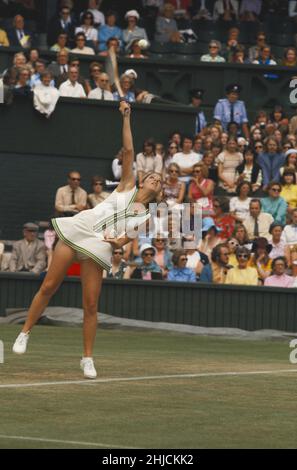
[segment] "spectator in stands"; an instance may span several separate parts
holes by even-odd
[[[214,114],[214,119],[221,125],[226,132],[227,127],[230,122],[235,122],[240,125],[245,138],[249,139],[248,119],[245,104],[244,102],[238,99],[241,88],[240,84],[233,83],[235,84],[229,84],[226,88],[226,93],[227,97],[218,101],[215,107]]]
[[[281,191],[281,187],[280,183],[273,181],[269,183],[267,189],[268,193],[268,197],[262,198],[262,208],[263,212],[271,214],[274,220],[275,221],[285,225],[286,221],[286,214],[288,205],[284,198],[280,196]]]
[[[284,168],[284,171],[281,180],[282,189],[280,195],[287,203],[288,205],[288,213],[292,212],[293,209],[297,208],[297,194],[296,175],[295,170],[291,168]]]
[[[167,152],[164,157],[163,160],[163,179],[165,179],[168,172],[169,165],[172,163],[174,155],[178,152],[179,148],[178,145],[174,142],[173,141],[169,141],[169,144],[167,148]]]
[[[221,230],[216,224],[212,217],[205,217],[202,221],[202,239],[199,243],[198,248],[201,252],[208,256],[209,260],[210,259],[213,248],[223,241],[219,237]]]
[[[293,287],[293,283],[294,281],[293,277],[286,274],[285,271],[288,267],[288,265],[285,257],[281,256],[277,256],[272,262],[272,275],[266,278],[264,284],[265,286],[289,288]]]
[[[69,69],[68,76],[68,80],[67,80],[61,84],[59,88],[60,94],[63,97],[82,98],[86,98],[86,94],[84,89],[82,85],[78,83],[79,73],[78,68],[72,65]]]
[[[208,178],[212,180],[215,184],[216,185],[218,181],[217,166],[215,165],[215,161],[213,152],[212,151],[208,151],[204,153],[202,161],[205,167],[206,166],[208,170]]]
[[[40,74],[40,78],[39,82],[35,81],[35,84],[33,90],[34,97],[33,101],[34,107],[37,111],[49,118],[55,109],[57,103],[59,98],[59,92],[54,86],[51,73],[46,70]]]
[[[264,189],[266,188],[270,181],[274,181],[278,182],[280,179],[280,169],[283,164],[285,160],[285,155],[281,151],[279,145],[274,137],[268,137],[265,142],[264,152],[258,155],[258,162],[262,170],[263,175],[263,179]]]
[[[277,65],[276,61],[273,59],[270,46],[266,45],[262,47],[261,47],[258,59],[256,59],[252,62],[253,64],[262,65]]]
[[[242,0],[241,3],[239,12],[241,21],[258,21],[262,6],[262,0]]]
[[[141,184],[144,176],[149,172],[153,172],[162,175],[162,171],[163,163],[162,157],[160,155],[156,155],[156,151],[155,142],[153,139],[148,139],[144,141],[143,147],[143,151],[137,154],[136,159],[137,171],[137,175],[139,184]]]
[[[237,185],[245,181],[251,184],[251,190],[254,195],[260,190],[262,183],[262,171],[260,166],[255,161],[255,155],[252,149],[248,147],[245,149],[243,157],[244,157],[244,160],[236,169],[235,177],[237,181]]]
[[[121,148],[117,155],[114,159],[112,163],[112,169],[113,175],[116,181],[120,181],[122,174],[122,170],[123,152],[123,148]],[[136,162],[134,162],[133,165],[133,171],[135,178],[137,175],[137,171]]]
[[[114,100],[114,97],[110,90],[109,76],[105,73],[101,72],[98,78],[97,84],[97,88],[94,89],[89,93],[88,98],[93,99],[97,99],[103,101],[105,100],[112,101]]]
[[[217,40],[211,40],[209,43],[209,53],[201,56],[200,61],[205,62],[210,62],[219,63],[226,62],[225,58],[221,56],[220,55],[221,47],[221,43]]]
[[[25,67],[19,69],[17,77],[17,81],[14,88],[13,92],[15,96],[30,96],[32,95],[32,91],[30,86],[30,82],[31,72],[29,67],[25,65]]]
[[[208,168],[201,162],[193,165],[193,178],[189,185],[188,194],[188,198],[190,201],[197,202],[201,207],[202,212],[202,216],[213,216],[213,206],[214,182],[208,178]]]
[[[237,196],[231,198],[230,203],[230,214],[235,218],[236,222],[242,223],[249,214],[249,209],[251,197],[250,199],[249,195],[252,191],[251,185],[248,181],[242,180],[238,185],[236,190]]]
[[[231,237],[234,230],[235,224],[235,220],[233,216],[229,212],[230,209],[229,204],[229,199],[226,197],[215,197],[213,201],[214,214],[214,218],[216,225],[220,229],[219,238],[225,240]]]
[[[124,250],[121,246],[121,248],[117,248],[113,249],[113,253],[112,255],[111,262],[112,264],[109,272],[104,271],[103,276],[103,277],[121,280],[125,278],[125,274],[128,268],[127,264],[123,258],[124,254]]]
[[[211,0],[193,0],[192,3],[193,20],[212,20],[213,1]]]
[[[59,12],[58,16],[55,15],[51,20],[48,27],[47,42],[50,47],[55,44],[60,33],[64,33],[67,34],[68,41],[67,46],[69,47],[73,45],[74,35],[76,23],[71,15],[71,11],[69,7],[62,5]]]
[[[69,69],[71,69],[71,67],[75,67],[77,69],[78,73],[78,80],[77,78],[78,84],[82,85],[83,88],[86,94],[86,96],[91,92],[91,88],[88,80],[83,77],[80,72],[80,61],[78,57],[72,56],[69,63]]]
[[[8,270],[11,272],[27,272],[39,275],[46,267],[46,255],[44,243],[37,238],[38,232],[38,226],[35,224],[30,222],[23,225],[23,232],[24,238],[14,243],[12,254],[9,264]]]
[[[274,125],[275,129],[280,130],[287,129],[287,127],[289,123],[289,121],[286,115],[282,106],[280,105],[275,105],[273,111],[270,116],[269,123],[275,124]],[[281,137],[282,139],[282,134]]]
[[[270,241],[271,235],[269,232],[270,227],[274,220],[270,213],[261,212],[262,206],[260,199],[251,199],[250,204],[250,212],[249,216],[245,219],[243,224],[247,231],[249,240],[252,240],[259,237],[263,237]]]
[[[24,18],[20,15],[16,15],[13,20],[13,28],[8,31],[8,35],[9,43],[11,47],[15,47],[30,48],[33,43],[34,37],[32,32],[25,28]]]
[[[137,59],[144,59],[148,57],[143,54],[142,55],[142,50],[140,46],[139,45],[139,41],[138,39],[134,39],[130,45],[128,49],[129,54],[127,56],[128,58]]]
[[[239,246],[240,246],[238,241],[236,238],[232,237],[227,240],[227,244],[229,251],[229,264],[233,267],[237,266],[238,264],[236,257],[236,251]]]
[[[101,51],[106,51],[107,49],[107,42],[109,38],[116,38],[118,39],[120,43],[120,48],[122,44],[123,34],[122,29],[117,26],[116,25],[116,14],[114,11],[110,11],[106,13],[106,24],[100,26],[98,31],[99,49]]]
[[[266,238],[263,237],[259,237],[254,240],[252,247],[252,255],[249,261],[248,265],[252,267],[257,269],[258,275],[259,280],[263,283],[268,276],[270,276],[272,267],[272,261],[269,255],[272,249],[272,245],[268,242]]]
[[[86,44],[86,37],[84,33],[80,32],[75,35],[75,39],[76,47],[70,51],[73,53],[78,54],[94,55],[95,53],[93,48],[91,47],[87,47]]]
[[[261,128],[254,127],[252,132],[251,133],[251,141],[254,146],[257,142],[262,142],[263,138],[264,138],[264,134]],[[264,127],[265,129],[265,125],[264,123]]]
[[[226,47],[225,54],[227,55],[228,61],[229,63],[231,60],[231,58],[239,45],[239,36],[240,32],[239,28],[235,27],[231,27],[228,31],[228,35],[226,43]]]
[[[193,171],[193,166],[198,163],[202,160],[202,155],[197,153],[193,152],[193,140],[191,136],[185,135],[182,140],[182,151],[175,154],[172,160],[172,162],[177,164],[180,168],[181,174],[180,180],[187,183],[191,180],[191,176]]]
[[[88,5],[88,9],[87,11],[91,12],[94,18],[94,25],[97,27],[105,24],[105,19],[104,14],[100,11],[99,11],[101,0],[89,0]]]
[[[257,270],[253,267],[247,266],[250,258],[250,251],[245,247],[238,247],[236,251],[236,256],[238,263],[238,265],[229,270],[225,280],[225,284],[244,285],[253,285],[255,286],[259,284],[258,278],[258,274]]]
[[[44,242],[46,250],[47,260],[47,266],[46,271],[48,271],[50,265],[52,260],[53,252],[55,244],[58,239],[57,235],[54,229],[53,228],[52,222],[49,222],[49,227],[44,233]]]
[[[71,171],[68,175],[68,185],[58,188],[56,195],[55,202],[55,209],[59,216],[73,216],[81,211],[86,209],[87,203],[87,192],[80,187],[81,179],[80,173],[76,171]]]
[[[252,247],[249,239],[248,234],[246,227],[242,224],[237,224],[234,229],[232,236],[238,241],[240,247],[241,246],[245,246],[248,248]]]
[[[140,249],[140,255],[142,260],[141,263],[133,268],[134,267],[130,265],[124,278],[136,279],[149,280],[162,280],[163,278],[162,273],[162,269],[158,265],[155,260],[156,250],[153,246],[145,242]]]
[[[281,65],[291,67],[296,67],[297,63],[297,55],[295,47],[289,47],[285,50],[284,55],[284,56],[282,60]]]
[[[187,262],[186,267],[192,269],[196,276],[196,280],[199,281],[201,273],[204,267],[209,264],[208,257],[201,252],[196,248],[192,247],[194,248],[186,248],[186,254],[188,259]]]
[[[239,3],[238,0],[230,0],[226,1],[222,0],[216,0],[215,5],[214,3],[213,17],[214,21],[220,20],[223,21],[233,21],[238,20]]]
[[[62,50],[67,50],[65,51],[70,52],[70,50],[67,46],[68,41],[68,37],[67,33],[63,32],[62,32],[58,35],[57,40],[57,41],[52,47],[51,45],[50,50],[54,52],[58,52]]]
[[[285,226],[283,230],[282,235],[281,237],[285,244],[285,254],[288,262],[291,267],[292,255],[292,250],[294,250],[294,252],[297,245],[297,209],[294,209],[291,214],[291,223],[286,225]]]
[[[94,50],[97,50],[98,42],[98,32],[96,28],[94,26],[94,18],[93,14],[89,11],[86,12],[82,14],[80,26],[76,27],[75,31],[76,37],[78,33],[84,33],[86,41],[86,44]]]
[[[58,85],[58,82],[62,83],[62,82],[67,80],[68,76],[69,68],[68,61],[69,63],[69,54],[67,50],[63,49],[57,53],[57,61],[50,64],[48,68],[49,70],[52,74],[55,80],[56,85]]]
[[[124,74],[120,77],[120,83],[124,96],[125,100],[130,103],[135,102],[135,94],[132,90],[132,80],[128,75]],[[121,98],[118,92],[119,91],[117,91],[113,93],[114,100],[119,101],[121,100]]]
[[[224,194],[227,193],[231,194],[236,192],[236,186],[237,182],[236,177],[236,170],[239,165],[243,162],[243,158],[242,153],[238,152],[237,142],[236,138],[230,137],[228,140],[226,148],[223,152],[219,154],[216,160],[218,167],[219,184],[220,192]]]
[[[172,255],[167,246],[167,240],[159,235],[157,235],[152,241],[152,245],[155,249],[156,250],[155,255],[155,261],[162,270],[162,274],[164,279],[166,279],[168,274],[168,272],[173,266],[171,261]]]
[[[92,186],[93,192],[88,195],[87,202],[88,208],[92,209],[93,208],[105,200],[109,195],[109,193],[105,191],[104,192],[105,180],[102,176],[94,176],[92,179]]]
[[[203,98],[204,90],[200,89],[192,89],[190,92],[191,103],[190,106],[194,108],[197,112],[196,116],[195,127],[195,134],[199,134],[207,125],[207,123],[204,112],[201,110],[201,106]]]
[[[257,34],[256,39],[256,43],[255,45],[250,47],[248,51],[249,59],[250,63],[253,63],[254,61],[259,59],[260,53],[261,48],[266,45],[266,36],[265,32],[261,31],[260,30]]]
[[[24,67],[27,63],[27,61],[26,57],[23,52],[19,52],[15,54],[14,53],[13,62],[13,67],[17,69]]]
[[[107,48],[104,50],[99,52],[99,56],[106,57],[108,56],[108,52],[112,47],[114,50],[116,55],[118,56],[120,53],[120,42],[118,38],[112,37],[108,39],[106,45],[107,43]]]
[[[184,199],[186,186],[185,183],[179,180],[180,172],[179,166],[175,163],[171,163],[167,170],[167,175],[163,184],[163,194],[164,202],[165,200],[170,207],[176,204],[181,204]]]
[[[273,222],[270,227],[269,232],[270,233],[272,237],[270,242],[272,246],[272,250],[269,254],[270,259],[274,259],[277,257],[286,255],[285,254],[285,243],[283,239],[282,238],[283,226],[277,222]]]
[[[99,87],[99,81],[100,75],[102,72],[102,65],[98,62],[94,61],[93,63],[92,61],[89,67],[89,74],[90,78],[88,81],[89,85],[91,89],[92,90],[97,89],[95,88]]]
[[[155,40],[160,43],[177,42],[181,42],[181,36],[178,30],[178,27],[175,19],[174,18],[174,7],[169,3],[165,3],[163,9],[162,7],[161,13],[158,17],[156,21],[156,25]]]
[[[205,266],[202,270],[200,277],[200,282],[207,282],[217,284],[224,284],[228,271],[231,267],[229,263],[229,250],[228,245],[224,243],[220,243],[212,249],[211,258],[211,262]]]
[[[192,269],[186,267],[188,259],[187,257],[186,250],[180,249],[173,252],[172,260],[174,267],[169,271],[168,276],[168,281],[181,282],[196,282],[196,275]]]
[[[45,72],[46,68],[46,62],[42,59],[37,59],[36,63],[35,72],[31,75],[30,82],[30,86],[32,89],[36,86],[41,84],[41,75]],[[53,80],[51,82],[51,86],[54,86],[55,84]]]
[[[140,16],[137,10],[130,10],[125,13],[125,18],[127,22],[127,28],[123,30],[123,38],[124,46],[127,53],[131,46],[133,41],[143,39],[148,40],[148,38],[145,29],[138,26],[136,22],[140,20]]]
[[[4,31],[4,30],[0,28],[0,47],[9,47],[10,45],[7,35],[6,31]]]

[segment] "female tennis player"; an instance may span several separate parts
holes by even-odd
[[[128,236],[136,226],[140,227],[151,217],[147,208],[149,203],[156,200],[161,191],[161,180],[160,175],[153,173],[148,174],[137,191],[133,172],[134,150],[130,122],[131,108],[124,100],[120,104],[120,111],[123,117],[123,145],[124,153],[122,165],[122,177],[118,187],[108,198],[91,210],[83,211],[73,217],[59,218],[52,220],[54,228],[59,238],[48,272],[39,290],[32,301],[24,327],[13,345],[13,351],[17,354],[25,354],[30,332],[63,280],[70,265],[76,260],[80,261],[84,316],[83,325],[84,355],[79,363],[86,378],[94,379],[97,375],[92,357],[97,325],[97,310],[102,281],[103,269],[110,270],[112,250],[123,246],[134,238]]]

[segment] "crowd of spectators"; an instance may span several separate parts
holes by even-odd
[[[176,207],[183,209],[185,203],[189,203],[192,217],[199,206],[202,216],[202,237],[197,245],[189,247],[186,234],[177,240],[173,235],[172,220],[164,231],[162,217],[157,214],[155,224],[160,228],[156,233],[137,238],[122,249],[116,249],[113,254],[111,270],[105,276],[120,279],[166,280],[171,281],[202,282],[289,287],[297,286],[297,116],[289,119],[281,105],[276,105],[271,113],[260,109],[254,121],[250,121],[245,104],[240,98],[241,86],[231,82],[226,88],[226,95],[218,101],[213,111],[212,119],[208,122],[203,111],[203,89],[190,90],[190,104],[196,111],[195,128],[185,135],[174,129],[166,142],[156,142],[152,137],[146,138],[142,149],[137,149],[134,171],[139,185],[146,173],[152,171],[161,175],[163,184],[163,200],[171,215]],[[110,46],[127,55],[131,49],[135,57],[143,54],[137,45],[139,39],[152,40],[140,23],[139,9],[146,19],[154,17],[156,40],[165,41],[164,34],[168,34],[167,40],[175,42],[186,40],[177,27],[179,19],[229,22],[240,19],[253,23],[261,20],[262,8],[278,8],[274,2],[226,1],[178,2],[146,1],[136,10],[128,10],[124,16],[128,26],[124,29],[118,26],[115,12],[100,11],[98,1],[89,2],[89,8],[76,17],[71,14],[72,2],[62,2],[58,17],[53,18],[48,31],[48,44],[57,54],[56,61],[48,64],[41,58],[38,49],[32,48],[15,54],[12,67],[4,71],[4,82],[16,95],[27,96],[34,94],[34,104],[37,110],[49,117],[59,96],[105,100],[119,100],[118,96],[100,62],[96,61],[96,54],[105,55]],[[44,273],[50,264],[56,236],[50,225],[44,234],[44,243],[38,240],[38,226],[31,222],[24,225],[24,239],[15,244],[9,262],[2,264],[2,269],[9,271]],[[71,170],[66,186],[57,189],[54,216],[72,216],[81,211],[94,207],[108,197],[111,187],[106,184],[106,176],[93,176],[90,195],[81,186],[81,174]],[[274,64],[264,31],[258,32],[256,44],[250,46],[247,57],[239,42],[239,28],[231,27],[224,49],[217,39],[210,40],[209,51],[201,60],[214,61],[232,61],[244,63]],[[129,68],[121,77],[121,84],[127,101],[150,102],[145,100],[149,92],[136,88],[137,73]],[[13,21],[15,29],[14,39],[25,49],[26,44],[32,46],[33,36],[24,27],[23,19],[18,16]],[[113,188],[120,180],[123,152],[121,148],[112,163]],[[87,78],[81,75],[79,54],[95,55]],[[289,49],[284,65],[296,65],[296,58]],[[8,45],[13,35],[3,33],[3,46]],[[288,8],[292,19],[294,11],[297,2],[289,2]],[[80,267],[71,267],[70,274],[77,273]],[[166,29],[167,25],[172,25],[171,33]],[[0,244],[0,258],[4,252]]]

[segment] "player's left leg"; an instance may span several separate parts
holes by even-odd
[[[98,302],[100,294],[102,282],[103,270],[91,259],[81,260],[81,277],[83,301],[84,316],[83,329],[84,354],[81,363],[81,368],[83,369],[85,377],[90,378],[94,378],[97,376],[92,357],[93,353],[93,348],[96,335],[97,323]]]

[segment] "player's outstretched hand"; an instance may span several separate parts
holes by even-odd
[[[119,106],[120,112],[121,112],[123,116],[129,116],[131,112],[131,109],[130,104],[125,101],[121,101],[120,104],[120,108]]]

